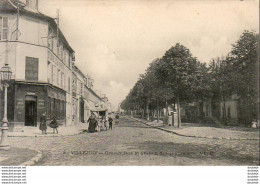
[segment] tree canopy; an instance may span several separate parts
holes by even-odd
[[[232,45],[232,50],[228,55],[212,59],[208,65],[204,63],[199,62],[197,58],[192,55],[189,49],[179,43],[167,50],[163,56],[152,61],[144,74],[140,75],[139,79],[122,103],[121,107],[126,110],[131,110],[136,109],[137,105],[140,108],[145,108],[145,105],[149,102],[150,107],[155,108],[156,101],[161,106],[165,100],[172,103],[185,102],[193,102],[199,100],[204,100],[212,98],[217,101],[228,99],[234,94],[238,95],[240,99],[239,110],[240,114],[246,114],[240,117],[240,119],[243,123],[250,122],[253,118],[257,118],[258,106],[258,71],[259,67],[257,57],[257,52],[259,37],[260,36],[253,31],[244,31],[237,42]]]

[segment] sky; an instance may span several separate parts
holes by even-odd
[[[224,56],[231,51],[232,45],[237,41],[244,30],[254,30],[259,33],[258,12],[259,4],[257,0],[246,1],[240,0],[194,0],[196,1],[187,0],[110,0],[39,0],[39,11],[52,17],[56,17],[57,8],[60,12],[60,27],[72,48],[74,49],[76,57],[76,64],[84,74],[91,76],[95,80],[94,88],[107,95],[109,100],[115,108],[126,96],[137,80],[140,74],[145,73],[145,70],[154,59],[162,57],[166,51],[177,43],[179,43],[190,49],[192,55],[196,57],[202,62],[209,63],[212,58]]]

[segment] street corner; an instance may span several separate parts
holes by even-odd
[[[27,162],[31,161],[37,157],[38,159],[40,152],[37,150],[27,148],[11,147],[8,151],[0,150],[0,165],[5,166],[11,166],[20,165]]]

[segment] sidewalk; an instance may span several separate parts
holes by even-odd
[[[16,166],[21,165],[25,166],[26,165],[32,165],[36,162],[40,160],[42,156],[40,152],[39,154],[39,151],[26,148],[23,148],[11,147],[10,150],[6,151],[4,150],[0,150],[0,166]]]
[[[259,129],[246,128],[238,127],[212,127],[200,126],[200,124],[188,123],[183,123],[181,128],[171,126],[163,125],[162,121],[157,122],[156,120],[152,122],[131,117],[131,118],[144,123],[152,127],[165,131],[176,134],[180,136],[191,137],[201,138],[218,139],[239,140],[259,140]]]
[[[42,154],[39,150],[35,150],[26,148],[11,147],[10,150],[6,151],[4,150],[0,150],[0,166],[31,166],[38,162],[38,161],[42,159]],[[25,127],[17,128],[16,131],[12,132],[8,132],[8,136],[11,137],[51,137],[66,136],[75,135],[79,134],[88,128],[87,123],[69,127],[60,126],[58,129],[59,133],[57,134],[53,134],[53,129],[49,127],[47,129],[47,135],[42,135],[42,134],[38,127]],[[1,130],[0,132],[0,137],[1,135]]]
[[[43,134],[42,133],[40,129],[39,131],[39,127],[22,127],[12,132],[8,132],[8,137],[49,137],[68,136],[75,135],[79,134],[88,128],[87,123],[84,124],[82,124],[73,126],[63,127],[65,126],[60,126],[58,129],[59,134],[53,134],[53,129],[49,127],[47,129],[47,135]],[[1,132],[0,135],[1,137]]]

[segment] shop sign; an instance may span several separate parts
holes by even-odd
[[[18,116],[21,116],[23,114],[22,110],[23,112],[24,106],[24,99],[20,98],[17,98],[16,101],[16,111]]]
[[[48,90],[48,93],[49,97],[53,98],[57,98],[57,92],[53,90],[49,89],[51,90]]]
[[[45,100],[39,99],[38,102],[38,107],[41,108],[45,108]]]
[[[32,92],[27,92],[26,95],[31,95],[35,96],[37,94]]]
[[[65,94],[64,94],[61,92],[54,90],[50,88],[48,90],[48,96],[52,98],[63,100],[64,100],[65,102],[66,98]]]

